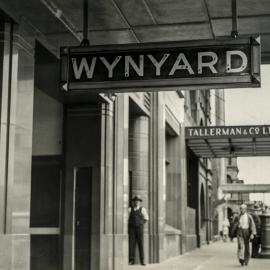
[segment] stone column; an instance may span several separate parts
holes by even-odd
[[[0,66],[1,77],[0,102],[0,120],[1,124],[0,133],[0,196],[1,200],[0,205],[0,218],[2,222],[0,224],[0,269],[18,269],[25,270],[30,269],[30,237],[29,233],[30,213],[31,164],[32,152],[32,130],[33,108],[34,76],[34,39],[25,35],[21,36],[18,28],[10,23],[1,24],[0,49],[1,58]]]
[[[138,116],[129,120],[129,169],[132,173],[132,194],[129,196],[133,196],[137,194],[141,195],[143,199],[143,203],[147,209],[148,203],[148,191],[149,169],[149,125],[148,123],[149,121],[147,116]]]
[[[128,264],[128,244],[127,229],[128,215],[127,211],[128,207],[128,114],[128,95],[124,94],[119,94],[115,97],[115,101],[107,104],[102,104],[101,153],[101,206],[100,210],[101,214],[101,231],[100,262],[100,269],[113,270],[118,270],[125,269]]]
[[[151,111],[150,134],[150,162],[149,205],[150,223],[149,221],[150,254],[151,263],[157,263],[163,261],[165,257],[165,244],[164,246],[165,238],[165,212],[166,192],[165,159],[165,115],[164,96],[163,92],[151,93]]]
[[[100,192],[101,196],[100,201],[101,201],[100,210],[100,230],[101,234],[100,245],[100,269],[113,269],[114,255],[114,206],[115,208],[114,199],[114,193],[115,189],[113,179],[113,172],[114,142],[113,140],[114,136],[113,119],[114,115],[112,103],[103,103],[101,106],[102,110],[101,121],[101,165]]]
[[[260,214],[261,222],[261,230],[262,232],[261,237],[261,250],[260,257],[265,258],[270,258],[270,211],[268,211],[261,215]]]
[[[116,98],[115,103],[114,143],[114,201],[114,211],[113,234],[114,232],[113,244],[114,254],[113,269],[116,270],[126,269],[128,262],[128,199],[128,193],[129,189],[128,182],[128,136],[129,96],[126,94],[118,94]]]
[[[141,196],[143,200],[142,205],[149,211],[148,207],[148,203],[149,189],[148,190],[149,182],[149,118],[146,116],[137,116],[129,119],[129,171],[131,172],[132,182],[132,194],[129,194],[131,197],[137,194]],[[148,226],[145,226],[145,240],[144,244],[145,252],[145,261],[148,262],[149,260],[148,256],[149,252],[148,237]]]

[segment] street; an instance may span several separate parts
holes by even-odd
[[[260,269],[261,270],[265,270],[270,268],[270,259],[251,259],[248,266],[242,266],[238,262],[236,255],[236,239],[233,243],[229,242],[224,243],[220,241],[203,247],[187,253],[183,255],[169,259],[159,264],[150,264],[145,267],[139,265],[131,266],[126,267],[129,270],[138,270],[142,268],[146,270],[150,269],[161,270],[226,270],[244,268],[248,268],[250,270]]]

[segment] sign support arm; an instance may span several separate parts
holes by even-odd
[[[231,0],[232,14],[232,26],[231,37],[233,38],[237,38],[239,37],[238,28],[238,13],[237,4],[237,0]]]

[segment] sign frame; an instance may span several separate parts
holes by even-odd
[[[232,139],[261,138],[269,138],[270,134],[270,125],[248,125],[250,126],[244,125],[237,126],[189,126],[185,127],[185,140],[199,140],[222,139]],[[221,133],[218,136],[217,133]],[[230,134],[223,134],[228,133]]]
[[[183,42],[165,42],[155,43],[108,45],[84,47],[79,46],[75,47],[62,47],[60,53],[60,89],[68,92],[77,93],[85,92],[102,93],[140,92],[161,91],[195,90],[227,88],[260,87],[260,66],[261,62],[260,39],[258,35],[234,39],[226,39],[222,38],[215,40],[202,40]],[[75,81],[71,81],[69,68],[72,55],[88,54],[95,53],[102,53],[106,54],[113,53],[142,52],[153,49],[156,50],[189,48],[197,48],[231,46],[237,45],[250,45],[250,73],[241,75],[233,75],[209,77],[177,78],[169,78],[163,79],[159,78],[143,80],[101,81],[103,82]]]

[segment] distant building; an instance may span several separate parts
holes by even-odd
[[[227,212],[228,218],[234,213],[232,212],[238,212],[239,210],[239,206],[244,203],[249,203],[250,199],[249,193],[244,193],[240,192],[242,193],[234,193],[230,194],[230,197],[228,197],[227,202],[228,214]],[[239,180],[238,175],[239,171],[237,163],[237,158],[233,157],[235,158],[231,158],[227,159],[227,174],[226,172],[227,180],[227,184],[244,184],[244,180]]]

